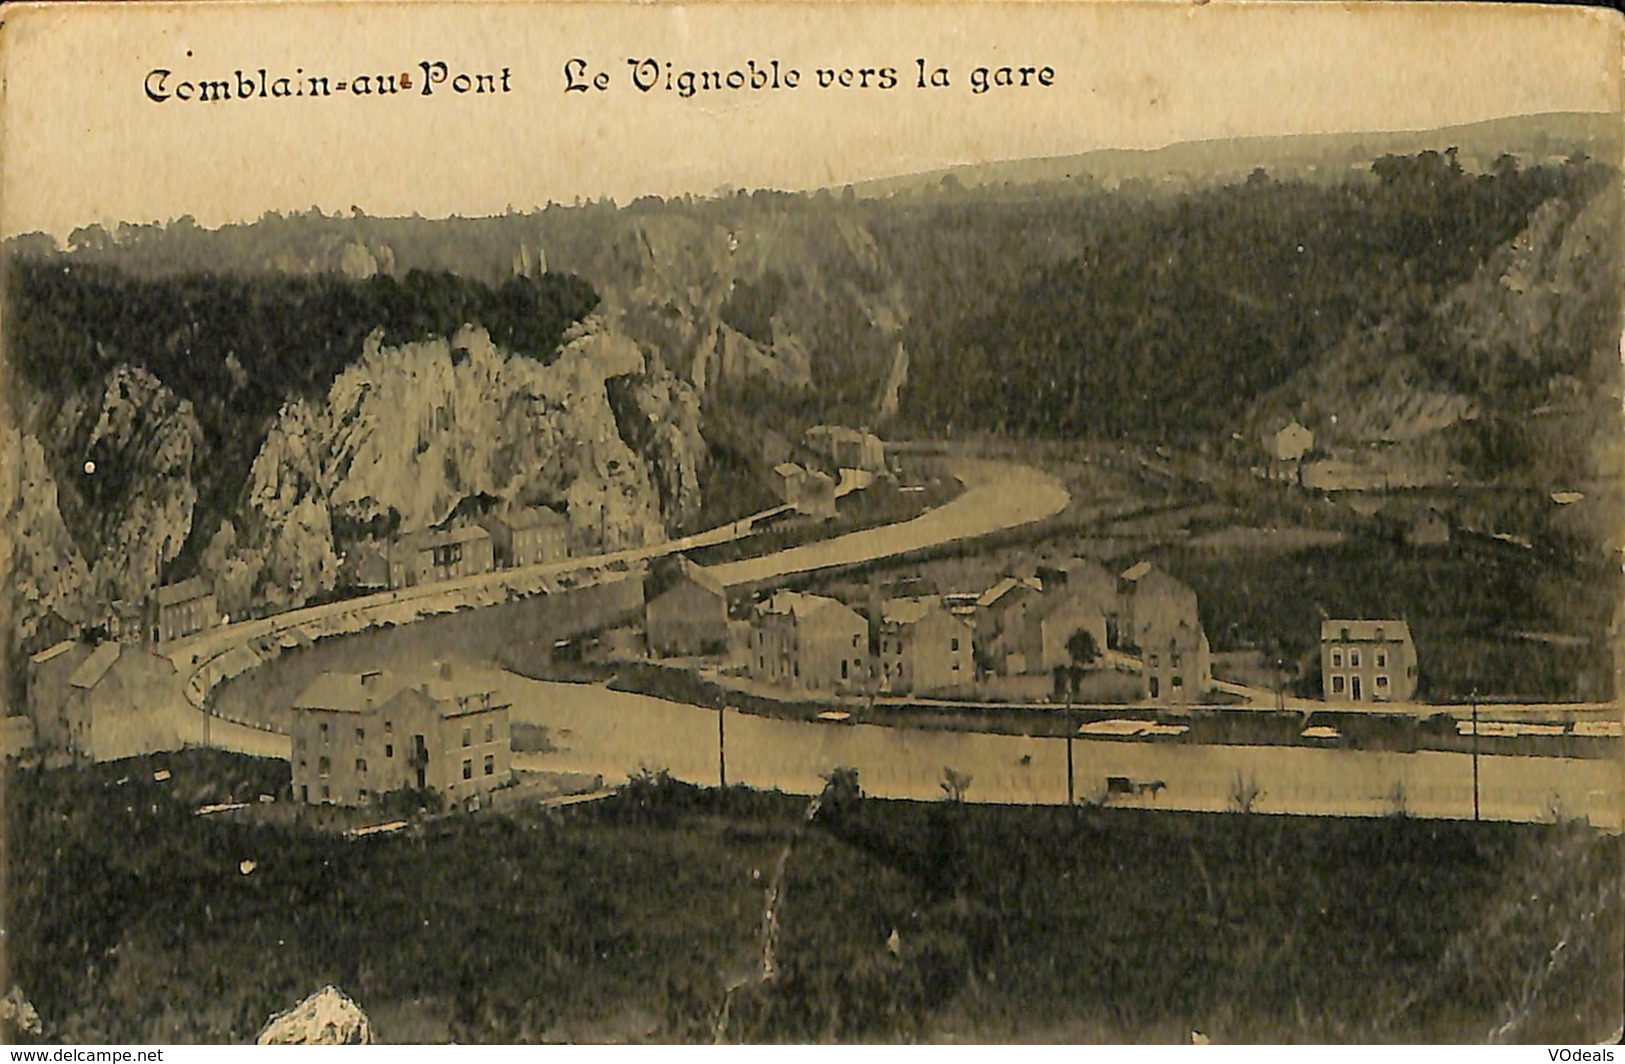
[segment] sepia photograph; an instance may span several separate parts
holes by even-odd
[[[1625,500],[1625,33],[1615,11],[1484,3],[367,3],[23,4],[0,9],[0,680],[0,1041],[33,1044],[1593,1043],[1617,1040],[1625,1010],[1625,721],[1619,696]]]

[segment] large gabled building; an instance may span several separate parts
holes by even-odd
[[[650,652],[663,657],[714,654],[726,650],[729,642],[728,601],[725,587],[706,569],[679,555],[657,559],[644,582],[646,642]]]
[[[865,688],[869,672],[869,623],[861,614],[837,600],[821,596],[782,591],[756,606],[749,633],[747,672],[757,680],[799,690],[835,692]]]
[[[880,607],[876,667],[879,690],[899,694],[914,691],[944,691],[970,684],[975,676],[973,649],[974,627],[968,620],[953,613],[939,596],[886,599]]]
[[[400,788],[431,789],[451,802],[467,802],[510,781],[512,772],[509,708],[486,675],[441,664],[422,672],[372,670],[360,673],[325,672],[302,691],[293,703],[291,731],[294,795],[301,801],[316,804],[361,805]]]

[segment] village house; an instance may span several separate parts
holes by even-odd
[[[1141,639],[1143,698],[1168,705],[1197,704],[1213,688],[1210,645],[1201,625],[1182,617],[1170,624],[1154,623]]]
[[[1106,649],[1106,616],[1101,606],[1083,590],[1075,592],[1065,586],[1043,592],[1039,602],[1026,614],[1022,634],[1018,643],[1024,671],[1028,673],[1048,673],[1059,667],[1089,663]],[[1093,648],[1086,660],[1075,658],[1074,650],[1081,651],[1086,646]],[[1086,641],[1080,638],[1080,633],[1087,637]]]
[[[1264,434],[1264,445],[1267,456],[1272,462],[1287,463],[1297,463],[1314,448],[1315,436],[1312,431],[1294,419],[1280,428]]]
[[[220,623],[220,615],[213,590],[200,576],[157,588],[150,598],[149,609],[152,642],[165,642],[184,637]]]
[[[344,578],[352,587],[364,589],[388,588],[390,574],[387,548],[371,539],[362,541],[351,546],[344,556],[342,572]]]
[[[1015,675],[1027,671],[1022,645],[1027,612],[1037,605],[1041,597],[1041,583],[1035,578],[1006,577],[993,585],[977,599],[974,626],[976,652],[983,667],[1000,675]]]
[[[658,559],[652,566],[644,582],[646,644],[651,653],[663,657],[714,654],[727,649],[729,639],[727,590],[706,570],[678,554]]]
[[[836,468],[847,468],[876,473],[886,472],[884,443],[875,435],[843,426],[819,425],[808,429],[804,437],[806,446],[832,461]]]
[[[544,505],[514,509],[488,516],[479,523],[491,536],[494,564],[505,569],[563,561],[569,556],[569,522],[565,516]]]
[[[773,468],[774,492],[787,504],[804,514],[830,518],[836,514],[835,496],[836,484],[834,478],[819,470],[805,468],[795,463],[783,462]]]
[[[433,790],[451,802],[469,802],[511,780],[510,710],[486,678],[442,663],[421,674],[374,670],[357,674],[328,672],[315,679],[294,701],[291,721],[292,785],[299,801],[319,804],[364,805],[392,791],[408,788]]]
[[[781,591],[756,607],[750,630],[747,669],[753,679],[798,690],[837,691],[862,688],[868,679],[869,624],[861,614],[837,600],[820,596]]]
[[[477,526],[467,526],[444,531],[424,531],[404,537],[392,545],[389,552],[390,588],[400,588],[447,580],[491,571],[494,567],[492,539],[486,530]]]
[[[940,597],[885,599],[879,610],[877,666],[879,689],[896,694],[918,691],[946,690],[969,684],[974,680],[973,624],[953,614]]]
[[[1153,629],[1167,630],[1176,627],[1182,622],[1194,628],[1199,626],[1197,597],[1194,591],[1176,578],[1157,568],[1150,561],[1142,561],[1124,570],[1118,578],[1116,611],[1108,615],[1107,640],[1112,647],[1133,652],[1143,649],[1146,634]]]
[[[1396,619],[1371,620],[1333,619],[1322,621],[1320,640],[1323,698],[1326,702],[1343,703],[1395,702],[1408,701],[1415,696],[1418,680],[1417,655],[1407,622]]]
[[[39,749],[100,761],[115,760],[155,749],[178,749],[182,744],[181,725],[197,713],[186,699],[178,672],[171,660],[142,646],[116,642],[88,643],[66,640],[30,657],[28,664],[26,703]]]

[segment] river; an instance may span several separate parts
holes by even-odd
[[[1473,815],[1473,759],[1470,754],[1436,751],[1405,753],[1270,746],[1215,746],[1080,738],[1072,741],[1075,797],[1098,801],[1106,797],[1108,776],[1165,784],[1154,792],[1109,797],[1112,805],[1199,811],[1230,810],[1239,791],[1258,789],[1252,811],[1263,813],[1380,816],[1402,812],[1422,818],[1470,819]],[[945,769],[971,776],[965,800],[1001,804],[1064,804],[1067,797],[1066,740],[773,719],[728,711],[722,721],[728,782],[798,794],[814,794],[823,787],[822,774],[838,766],[856,767],[864,792],[877,798],[940,800]],[[516,768],[600,773],[611,783],[648,767],[696,783],[714,784],[719,778],[717,711],[594,685],[538,681],[503,673],[499,684],[516,720],[548,727],[556,752],[515,754]],[[1625,764],[1614,760],[1485,755],[1479,758],[1479,805],[1483,819],[1527,822],[1551,820],[1555,811],[1616,832],[1621,827]]]

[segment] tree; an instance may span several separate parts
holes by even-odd
[[[1085,629],[1079,629],[1072,633],[1066,644],[1068,654],[1075,665],[1086,666],[1095,662],[1099,655],[1099,649],[1093,634]]]

